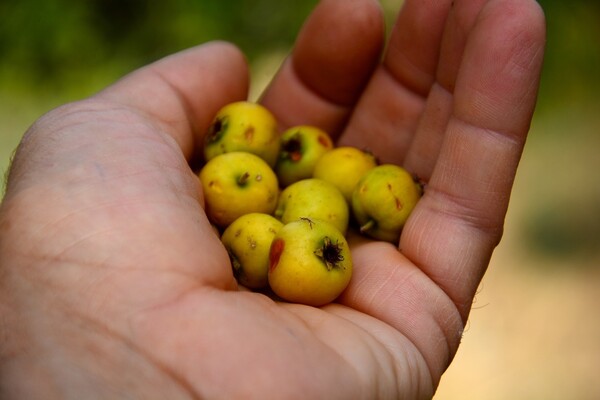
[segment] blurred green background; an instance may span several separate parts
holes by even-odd
[[[497,250],[479,292],[459,353],[442,381],[436,399],[600,399],[600,385],[596,377],[600,364],[600,323],[595,308],[600,302],[600,157],[596,156],[600,146],[600,3],[596,0],[539,0],[547,15],[548,43],[538,106],[518,175],[506,223],[505,238]],[[251,95],[256,98],[292,45],[296,33],[317,0],[283,2],[276,0],[172,0],[164,3],[139,0],[90,0],[83,2],[68,0],[0,0],[0,173],[5,174],[12,153],[25,129],[41,114],[62,103],[88,96],[131,70],[176,51],[216,38],[235,42],[248,56],[253,77]],[[382,0],[389,26],[402,1]]]

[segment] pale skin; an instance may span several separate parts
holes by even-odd
[[[249,82],[246,62],[237,48],[225,43],[209,43],[166,58],[133,73],[89,99],[57,108],[38,120],[26,134],[15,156],[0,214],[0,398],[50,398],[357,399],[430,399],[458,348],[473,298],[501,233],[511,188],[536,101],[545,39],[544,15],[534,0],[406,0],[383,57],[384,31],[378,2],[370,0],[323,0],[307,21],[292,52],[260,100],[279,118],[281,129],[298,124],[315,124],[330,132],[339,144],[371,148],[383,161],[399,163],[428,183],[426,191],[404,231],[399,246],[360,239],[350,241],[355,265],[352,282],[337,303],[320,308],[276,302],[264,295],[240,290],[233,277],[228,257],[203,212],[201,186],[189,165],[202,148],[203,136],[217,110],[229,102],[246,99]]]

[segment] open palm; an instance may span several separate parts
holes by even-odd
[[[543,16],[534,0],[406,1],[381,61],[384,33],[379,6],[372,0],[322,0],[304,27],[292,52],[261,99],[285,127],[306,122],[323,127],[342,143],[370,149],[383,161],[401,164],[427,182],[427,189],[404,230],[399,246],[357,238],[351,240],[355,269],[351,284],[337,302],[321,308],[276,302],[264,295],[239,289],[233,277],[228,257],[203,212],[201,187],[190,166],[201,151],[203,135],[216,111],[226,103],[247,98],[248,82],[245,60],[232,45],[214,42],[174,55],[137,71],[92,98],[58,108],[34,123],[16,154],[0,216],[0,315],[6,324],[1,352],[0,394],[26,398],[113,398],[243,398],[276,399],[431,398],[442,374],[456,352],[474,293],[500,237],[513,179],[534,108],[544,44]]]

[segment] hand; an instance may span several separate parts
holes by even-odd
[[[0,372],[0,394],[10,398],[265,398],[388,399],[431,397],[457,349],[474,294],[500,236],[511,187],[534,108],[544,45],[544,17],[534,0],[406,1],[382,61],[383,25],[377,2],[369,0],[322,0],[304,26],[294,50],[260,100],[280,119],[282,127],[309,122],[329,130],[341,143],[371,148],[382,161],[400,163],[429,183],[425,193],[404,231],[399,246],[362,239],[352,239],[355,270],[352,282],[337,303],[320,308],[276,302],[261,294],[238,290],[227,255],[202,210],[202,192],[190,165],[201,150],[203,134],[217,110],[226,103],[247,98],[247,65],[238,51],[226,43],[211,43],[168,57],[133,73],[89,99],[60,107],[39,119],[26,134],[15,157],[0,214]]]

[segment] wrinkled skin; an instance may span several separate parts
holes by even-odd
[[[384,162],[398,163],[428,182],[426,192],[404,230],[399,246],[357,238],[351,241],[355,270],[351,283],[338,302],[319,308],[277,302],[264,295],[241,290],[235,283],[227,255],[203,212],[201,186],[189,165],[201,151],[204,133],[217,110],[227,103],[247,98],[247,67],[240,51],[226,43],[210,43],[166,58],[133,73],[89,99],[57,108],[38,120],[26,134],[15,156],[0,214],[0,398],[144,398],[411,399],[431,397],[457,349],[476,289],[500,238],[510,191],[536,100],[545,39],[544,15],[534,0],[406,0],[383,59],[384,32],[380,7],[372,0],[322,0],[305,24],[292,52],[260,100],[279,118],[281,129],[302,123],[316,125],[332,133],[340,144],[371,148]]]

